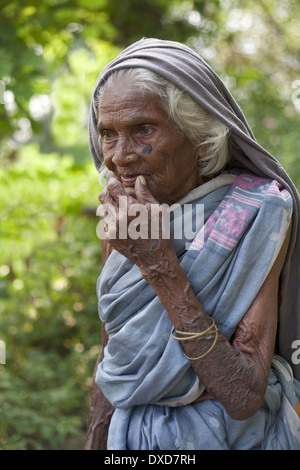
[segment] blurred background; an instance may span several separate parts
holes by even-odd
[[[95,213],[100,188],[97,173],[91,161],[88,145],[87,123],[90,99],[96,79],[102,68],[124,48],[141,37],[154,37],[184,42],[199,52],[220,75],[240,105],[259,142],[278,158],[300,188],[300,27],[300,0],[209,0],[22,0],[16,1],[0,0],[0,340],[5,347],[6,357],[0,365],[0,448],[5,450],[32,449],[82,449],[84,445],[93,370],[101,342],[95,285],[102,268],[100,242],[96,235],[97,220]]]

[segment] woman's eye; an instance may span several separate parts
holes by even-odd
[[[116,136],[114,132],[112,131],[107,130],[103,130],[101,133],[102,140],[103,139],[107,141],[110,140],[114,140]]]
[[[142,135],[146,135],[150,133],[151,133],[152,130],[151,129],[149,126],[141,126],[140,128],[140,132]]]

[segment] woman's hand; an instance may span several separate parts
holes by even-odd
[[[167,207],[159,204],[154,198],[146,185],[145,177],[141,176],[137,176],[135,183],[135,198],[127,195],[120,181],[116,178],[112,178],[108,183],[106,188],[99,196],[100,205],[96,214],[100,216],[102,226],[101,237],[108,241],[111,246],[143,270],[148,272],[154,270],[156,265],[163,263],[166,256],[175,255],[168,228]]]

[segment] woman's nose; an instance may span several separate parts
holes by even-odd
[[[130,139],[120,138],[119,138],[116,146],[114,150],[114,154],[112,160],[115,165],[120,166],[126,166],[133,162],[134,162],[138,161],[139,157],[138,155],[135,151]]]

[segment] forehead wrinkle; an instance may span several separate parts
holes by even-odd
[[[141,110],[132,109],[128,108],[112,110],[111,108],[106,111],[99,113],[99,119],[97,125],[97,129],[102,129],[109,128],[116,123],[121,124],[122,127],[133,127],[145,124],[153,125],[157,125],[154,117],[150,115],[145,111],[144,105]]]
[[[152,124],[152,120],[148,118],[150,117],[142,114],[137,116],[136,112],[131,118],[130,116],[123,118],[121,118],[121,126],[127,128],[139,126],[145,124]],[[110,116],[108,120],[107,121],[104,116],[103,120],[103,115],[101,115],[98,121],[97,126],[98,130],[101,130],[109,128],[114,127],[115,123],[116,120],[114,116]],[[117,118],[117,122],[119,122],[119,118]]]
[[[142,95],[134,90],[128,90],[128,93],[124,93],[119,89],[108,88],[107,93],[104,93],[100,98],[98,106],[98,121],[97,126],[98,130],[109,129],[113,128],[114,126],[129,127],[139,126],[143,124],[164,126],[168,118],[165,114],[165,110],[161,108],[158,98],[154,106],[154,100],[149,97],[141,96]]]

